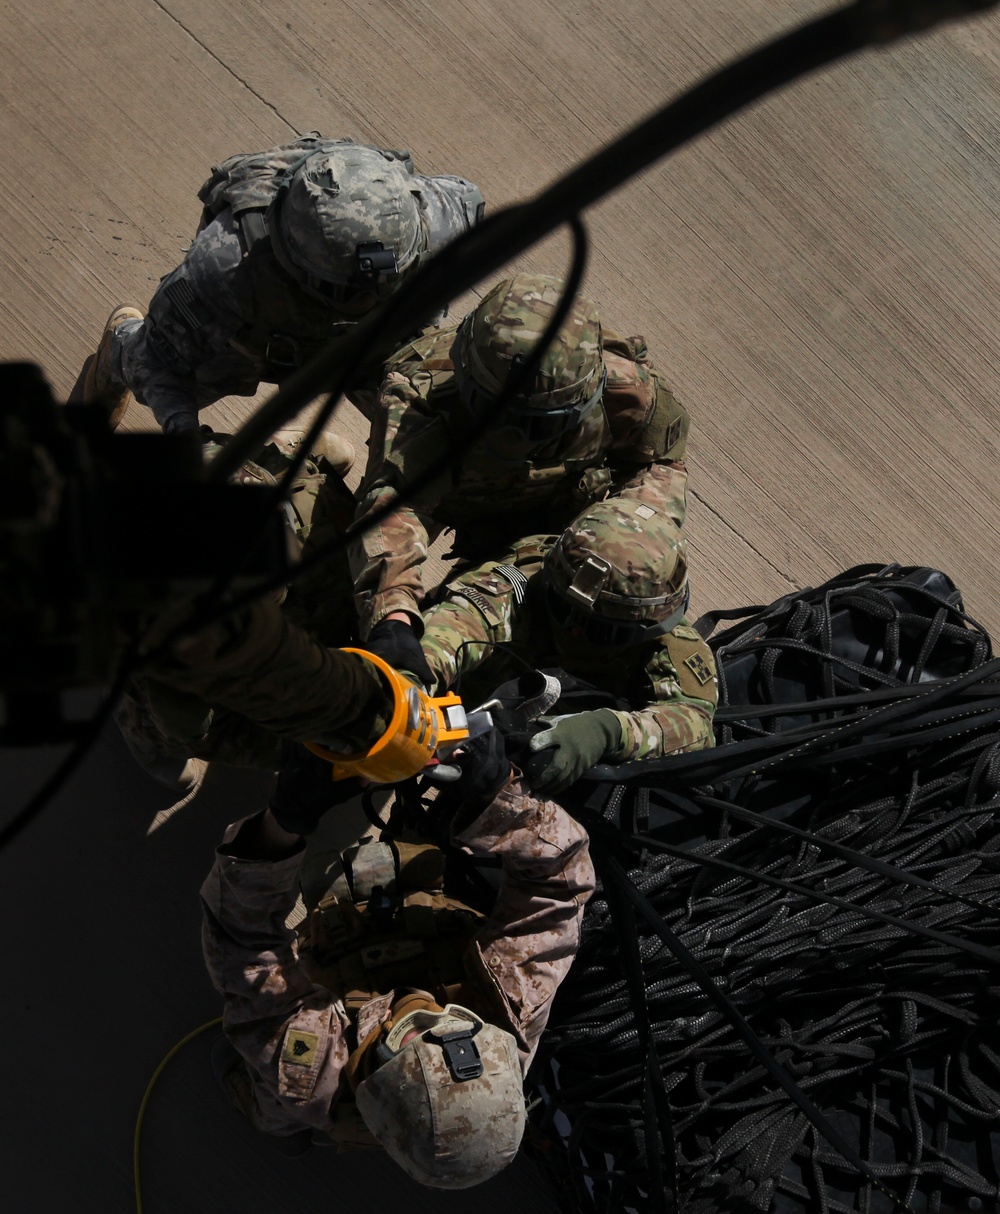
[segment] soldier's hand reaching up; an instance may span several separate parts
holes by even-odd
[[[536,792],[555,793],[567,788],[592,766],[613,755],[622,744],[622,730],[617,716],[609,709],[598,709],[564,717],[549,728],[534,735],[530,742],[531,757],[525,763],[525,778]]]
[[[422,649],[417,635],[408,616],[403,613],[393,613],[378,624],[372,631],[364,647],[381,658],[399,672],[410,675],[426,688],[433,686],[435,680]]]

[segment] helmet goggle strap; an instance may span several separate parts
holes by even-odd
[[[632,621],[613,618],[594,611],[592,603],[597,600],[588,600],[583,590],[589,589],[585,578],[578,588],[580,592],[574,601],[567,593],[557,588],[546,578],[546,599],[550,616],[558,627],[574,634],[589,645],[610,649],[625,648],[644,643],[670,631],[683,619],[689,604],[689,587],[685,586],[682,602],[668,617],[661,621]]]
[[[460,1082],[479,1077],[483,1072],[482,1062],[474,1039],[485,1023],[474,1013],[461,1005],[449,1003],[442,1009],[420,996],[412,996],[401,1001],[393,1015],[381,1028],[380,1036],[374,1051],[376,1065],[393,1060],[408,1043],[405,1039],[414,1032],[425,1042],[441,1047],[445,1061],[454,1080]]]
[[[552,409],[532,407],[532,398],[514,397],[505,409],[500,422],[519,431],[527,442],[536,447],[544,446],[579,428],[587,417],[602,401],[607,375],[605,370],[600,377],[595,391],[583,401],[560,408]]]

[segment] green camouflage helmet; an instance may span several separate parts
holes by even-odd
[[[440,1012],[413,1011],[397,1022],[380,1048],[384,1060],[355,1090],[357,1108],[371,1133],[406,1173],[421,1184],[441,1188],[466,1188],[486,1181],[514,1159],[526,1125],[521,1069],[514,1035],[486,1022],[464,1007],[450,1003]],[[405,1042],[415,1028],[419,1035]]]
[[[411,176],[400,162],[373,148],[349,144],[309,154],[288,170],[268,213],[267,224],[274,252],[285,271],[305,289],[333,303],[341,303],[360,293],[388,294],[396,288],[402,275],[417,264],[426,244],[419,203]]]
[[[544,570],[548,606],[557,624],[582,633],[593,644],[614,646],[637,643],[670,631],[685,615],[689,594],[685,539],[673,518],[640,500],[611,498],[588,506],[563,533],[547,555]]]
[[[521,274],[498,283],[462,321],[452,353],[456,381],[462,400],[475,416],[480,416],[496,402],[514,366],[527,359],[552,316],[565,288],[562,281],[549,275]],[[538,447],[577,429],[600,404],[607,375],[601,354],[601,326],[597,306],[583,294],[577,296],[559,332],[550,344],[531,383],[509,403],[501,424],[516,426],[532,444]]]

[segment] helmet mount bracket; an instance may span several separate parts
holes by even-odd
[[[567,598],[592,610],[594,605],[606,583],[611,570],[610,564],[602,558],[590,554],[574,573],[573,581],[564,591]]]
[[[398,275],[398,262],[395,250],[385,248],[381,241],[360,242],[356,247],[357,272],[362,278],[375,277],[380,282],[385,281],[388,277]]]
[[[457,1082],[464,1082],[481,1077],[484,1071],[479,1051],[473,1039],[481,1026],[477,1025],[437,1036],[433,1029],[427,1031],[423,1037],[424,1041],[441,1045],[444,1058],[453,1079]]]

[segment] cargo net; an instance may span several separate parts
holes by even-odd
[[[790,598],[718,638],[722,668],[753,649],[759,661],[722,686],[743,688],[743,705],[726,698],[720,732],[737,740],[702,753],[624,769],[619,783],[600,786],[574,810],[589,827],[600,885],[586,912],[580,953],[560,992],[533,1072],[532,1125],[567,1211],[642,1212],[1000,1210],[1000,662],[991,661],[988,637],[962,616],[960,599],[942,574],[891,568],[856,571],[808,594],[808,613]],[[782,714],[764,697],[781,682],[792,710]],[[856,644],[872,658],[858,663]]]

